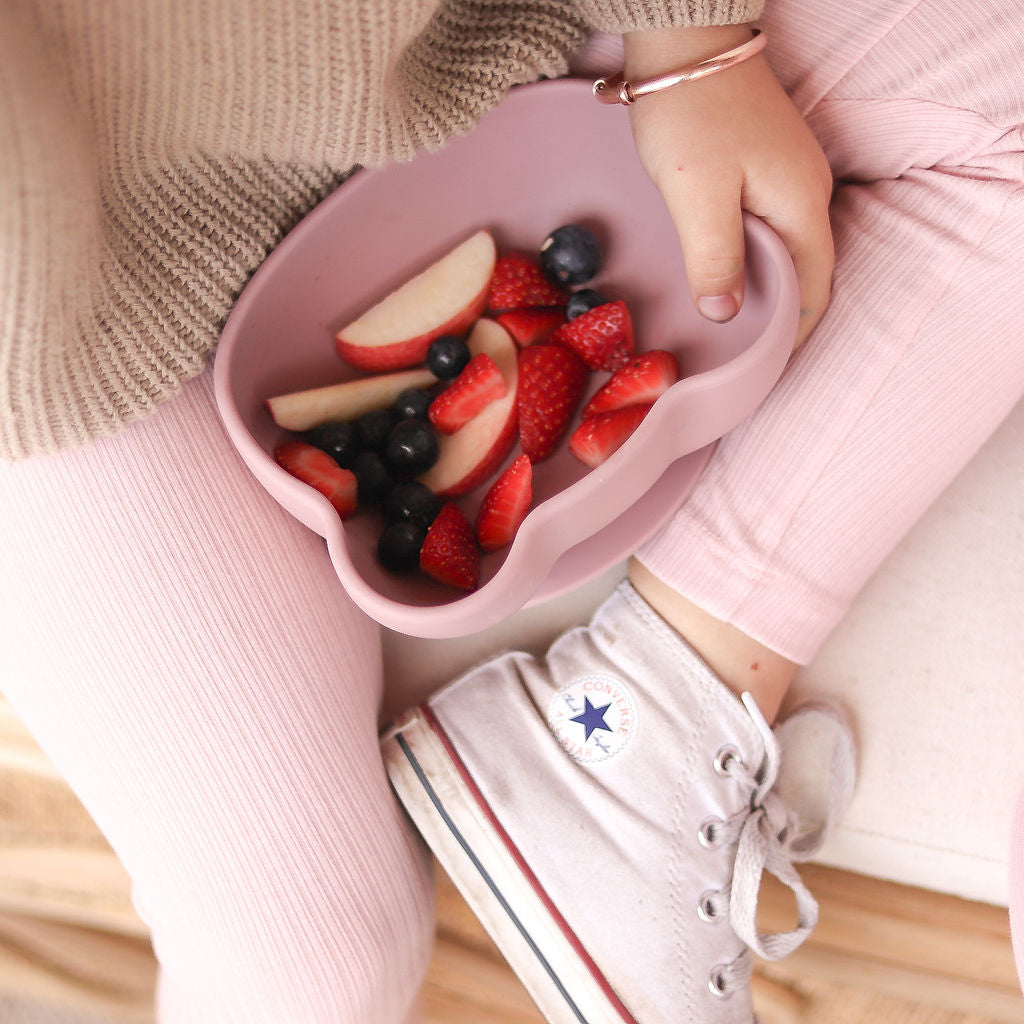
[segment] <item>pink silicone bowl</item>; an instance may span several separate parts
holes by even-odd
[[[338,576],[355,603],[383,625],[408,634],[436,638],[464,635],[489,627],[527,604],[554,597],[618,563],[655,532],[685,499],[707,462],[714,442],[751,412],[766,395],[785,366],[796,330],[799,296],[791,260],[778,238],[756,218],[746,217],[747,285],[743,310],[729,325],[715,325],[697,316],[689,295],[677,236],[660,197],[636,161],[626,109],[601,106],[592,99],[589,83],[565,79],[519,88],[469,136],[406,164],[359,172],[313,211],[275,250],[245,288],[222,333],[215,364],[216,401],[230,438],[256,477],[286,510],[324,538]],[[399,284],[482,226],[492,231],[501,250],[535,251],[552,228],[570,221],[589,225],[603,242],[607,262],[593,285],[610,298],[625,298],[634,315],[638,348],[670,348],[678,357],[684,377],[662,397],[629,441],[602,466],[590,472],[564,449],[534,469],[535,504],[509,550],[484,556],[480,589],[466,595],[423,578],[393,576],[379,567],[374,554],[379,525],[374,515],[360,514],[342,523],[326,499],[279,468],[270,454],[283,435],[264,408],[267,397],[346,379],[355,373],[334,354],[333,333]],[[477,492],[461,502],[471,517],[483,494]],[[593,390],[607,377],[596,373]]]

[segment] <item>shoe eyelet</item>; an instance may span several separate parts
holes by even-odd
[[[712,995],[723,1000],[729,998],[732,994],[728,981],[725,965],[717,964],[710,972],[708,978],[708,988]]]
[[[729,776],[728,766],[730,762],[735,760],[741,767],[743,762],[739,752],[734,746],[726,745],[719,749],[714,758],[713,763],[714,772],[722,776]]]
[[[719,828],[726,823],[719,818],[713,817],[708,817],[701,825],[698,831],[698,839],[701,845],[708,849],[712,849],[717,848],[720,844],[720,839],[718,835]]]
[[[721,895],[717,890],[707,890],[701,896],[698,902],[697,909],[697,913],[699,918],[706,923],[713,924],[719,923],[724,917],[716,911],[715,898]]]

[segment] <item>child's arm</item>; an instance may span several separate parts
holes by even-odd
[[[804,341],[822,315],[829,299],[834,248],[827,213],[833,183],[827,160],[810,129],[780,85],[762,54],[721,72],[638,99],[630,108],[638,153],[650,177],[660,189],[679,232],[694,300],[710,319],[727,320],[738,310],[744,287],[741,209],[764,219],[783,239],[794,259],[801,291],[801,315],[797,344]],[[750,38],[751,29],[744,25],[630,32],[624,36],[627,80],[648,78],[732,49]]]

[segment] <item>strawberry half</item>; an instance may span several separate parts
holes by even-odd
[[[507,312],[497,317],[497,321],[506,329],[520,347],[526,347],[546,340],[555,329],[566,322],[564,309],[525,308]]]
[[[475,524],[478,543],[484,551],[494,551],[511,543],[529,508],[532,498],[532,465],[530,459],[525,453],[515,459],[490,488],[480,507]]]
[[[568,294],[547,280],[537,263],[522,253],[511,253],[497,260],[489,287],[488,306],[494,313],[531,307],[558,306],[564,307],[568,300]]]
[[[680,378],[677,358],[672,353],[664,350],[651,350],[636,356],[610,378],[593,396],[584,408],[581,415],[585,418],[633,405],[651,404]]]
[[[476,416],[489,404],[507,392],[507,385],[494,359],[487,353],[476,354],[446,389],[431,402],[428,411],[428,419],[443,434],[453,434]]]
[[[455,503],[449,501],[441,509],[428,530],[420,552],[419,561],[421,570],[430,577],[442,583],[464,590],[473,590],[478,586],[480,567],[479,553],[472,524]]]
[[[569,448],[573,455],[589,467],[594,468],[602,463],[618,450],[639,425],[650,410],[651,404],[631,406],[600,414],[584,420],[570,438]]]
[[[275,461],[292,476],[313,487],[328,499],[343,519],[355,512],[357,507],[357,482],[355,474],[347,469],[341,468],[335,460],[325,452],[303,441],[291,440],[281,444],[274,451]]]
[[[518,399],[520,442],[523,452],[535,463],[550,456],[568,428],[582,398],[588,378],[588,372],[582,360],[570,349],[555,345],[537,345],[522,350],[519,354],[519,376]]]
[[[582,314],[555,330],[550,339],[552,343],[563,345],[575,351],[590,369],[615,371],[626,365],[634,352],[634,333],[630,313],[624,302],[620,300],[602,304]]]

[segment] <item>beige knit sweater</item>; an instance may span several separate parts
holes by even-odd
[[[371,166],[440,146],[453,134],[465,132],[516,83],[565,73],[568,58],[593,27],[607,32],[748,21],[760,14],[760,0],[6,0],[0,4],[0,457],[11,460],[88,442],[150,412],[200,371],[243,284],[282,236],[356,165]]]

